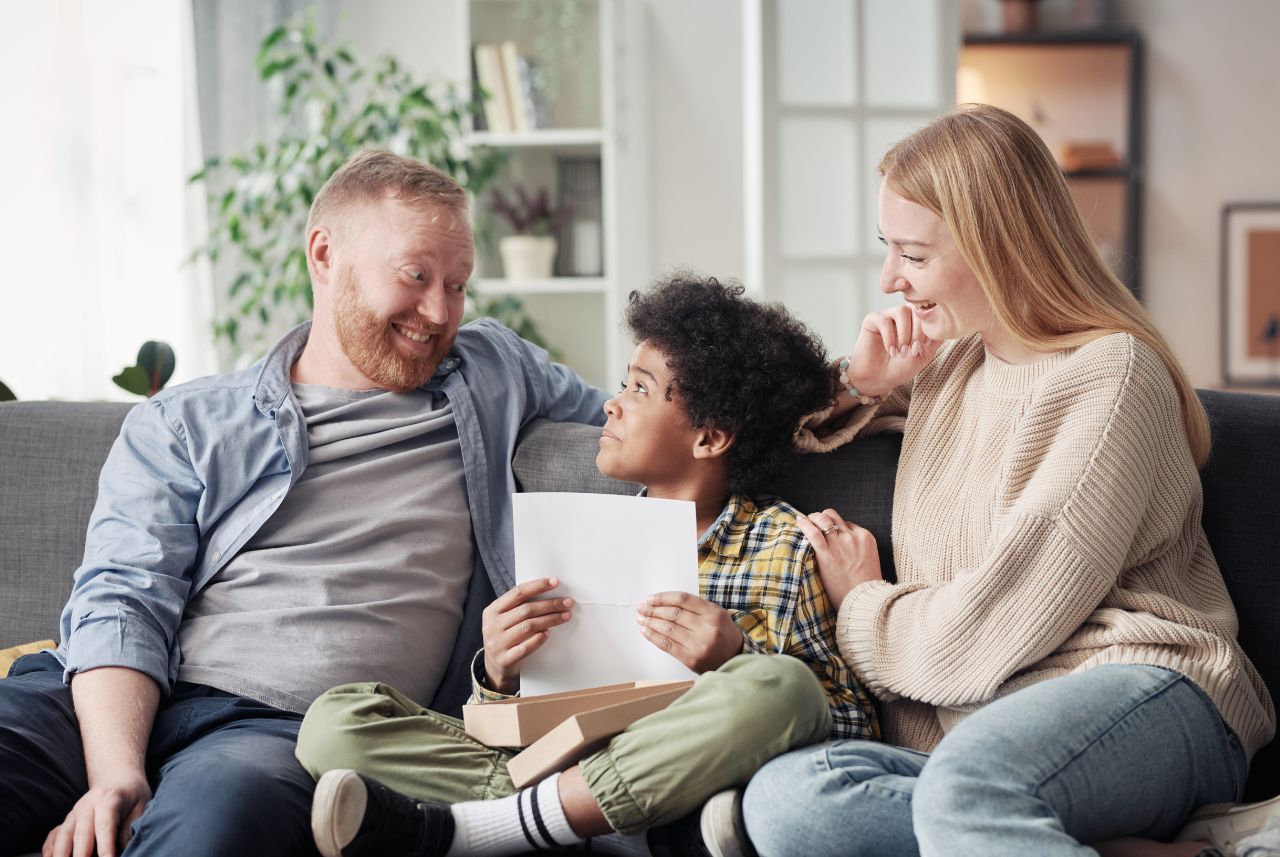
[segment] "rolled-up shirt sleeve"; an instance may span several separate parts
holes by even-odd
[[[73,591],[61,617],[61,644],[58,655],[64,660],[66,681],[79,672],[107,666],[132,668],[151,677],[167,695],[176,677],[180,658],[175,637],[188,596],[200,540],[197,513],[205,489],[191,464],[189,445],[181,429],[167,418],[162,402],[146,401],[129,412],[100,475],[98,498],[88,526],[84,559],[74,576]]]

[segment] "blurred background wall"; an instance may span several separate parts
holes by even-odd
[[[0,257],[8,261],[0,292],[0,374],[22,398],[130,398],[108,382],[146,338],[168,339],[178,351],[177,381],[230,365],[206,333],[212,316],[228,307],[225,280],[209,285],[208,272],[184,263],[202,226],[183,178],[205,156],[228,154],[272,120],[273,108],[251,65],[261,39],[287,17],[313,6],[321,31],[349,39],[368,57],[390,50],[419,75],[457,78],[469,61],[462,0],[197,0],[181,15],[156,0],[53,0],[42,5],[0,0],[0,112],[12,118],[0,142],[9,200],[0,231]],[[535,294],[525,298],[576,367],[595,383],[610,384],[629,346],[608,331],[625,292],[677,264],[744,281],[759,295],[785,301],[823,334],[835,354],[850,349],[862,313],[876,307],[871,168],[890,140],[875,136],[896,120],[904,131],[953,103],[955,58],[964,32],[999,28],[1000,0],[604,0],[615,7],[615,27],[642,35],[621,42],[618,84],[631,160],[617,178],[624,191],[626,269],[607,298]],[[1225,202],[1280,199],[1280,65],[1274,61],[1280,6],[1272,0],[1118,0],[1111,5],[1115,24],[1138,29],[1145,47],[1142,263],[1146,305],[1174,343],[1199,386],[1219,385],[1219,219]],[[935,103],[878,107],[863,88],[841,105],[787,105],[777,90],[782,75],[805,69],[778,65],[778,16],[797,11],[856,21],[855,86],[870,86],[871,75],[897,75],[892,63],[921,31],[920,8],[928,11],[937,88]],[[777,145],[787,120],[847,120],[850,133],[849,175],[827,188],[854,210],[858,238],[846,248],[787,254],[780,215],[787,205],[777,184],[789,161]],[[168,202],[150,207],[153,238],[116,237],[141,195]],[[155,88],[136,120],[112,95],[139,86]],[[1041,25],[1065,26],[1072,0],[1041,0]],[[156,186],[144,193],[138,180],[122,189],[120,177],[144,176]],[[106,148],[93,135],[109,125],[116,141]]]
[[[1280,201],[1280,62],[1276,62],[1280,25],[1280,3],[1252,0],[1205,3],[1194,0],[1125,0],[1120,7],[1121,20],[1139,29],[1147,42],[1147,153],[1146,220],[1144,255],[1147,307],[1177,349],[1197,386],[1212,387],[1220,385],[1220,220],[1222,206],[1229,202]]]

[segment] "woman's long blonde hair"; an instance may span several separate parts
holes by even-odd
[[[1210,432],[1207,417],[1191,382],[1162,334],[1132,294],[1109,270],[1075,204],[1061,170],[1035,130],[1009,112],[987,105],[965,104],[899,142],[884,156],[878,171],[892,192],[933,212],[947,223],[955,242],[981,284],[999,322],[1027,349],[1043,352],[1082,346],[1104,335],[1127,332],[1157,351],[1177,386],[1189,447],[1197,466],[1202,466],[1209,454]]]

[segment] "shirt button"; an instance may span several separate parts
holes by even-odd
[[[274,499],[279,499],[282,495],[283,491],[277,491],[273,496]]]
[[[456,361],[451,358],[446,365],[446,369],[451,370],[455,367]]]
[[[219,561],[221,556],[221,552],[215,552],[212,556],[212,561],[215,563]]]

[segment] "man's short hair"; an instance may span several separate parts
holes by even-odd
[[[469,205],[469,195],[451,176],[425,162],[377,149],[365,149],[352,156],[324,184],[312,202],[307,223],[307,235],[319,224],[336,231],[348,225],[353,214],[361,208],[371,206],[389,196],[411,206],[432,207],[466,223]]]
[[[752,495],[767,488],[793,453],[792,439],[803,416],[826,408],[835,400],[836,379],[821,342],[779,304],[762,303],[745,298],[743,286],[678,270],[643,293],[631,292],[625,323],[637,342],[645,341],[664,355],[686,415],[694,428],[713,427],[736,436],[726,455],[728,491]],[[671,388],[664,395],[671,401]]]

